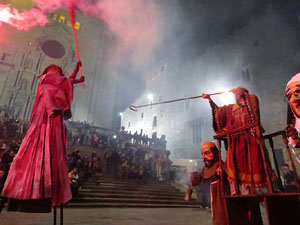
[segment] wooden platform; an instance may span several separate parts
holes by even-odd
[[[268,225],[300,225],[300,203],[299,201],[300,193],[276,193],[272,194],[264,194],[252,195],[240,196],[242,195],[234,196],[225,196],[226,207],[228,218],[228,225],[262,225],[259,203],[263,201],[266,211]]]

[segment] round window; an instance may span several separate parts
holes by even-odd
[[[42,47],[42,51],[48,56],[54,58],[60,58],[64,56],[65,54],[65,49],[63,45],[58,41],[54,40],[47,40],[43,42]]]

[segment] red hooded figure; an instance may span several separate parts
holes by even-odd
[[[53,65],[48,66],[40,77],[35,100],[30,119],[30,123],[17,155],[14,159],[1,195],[10,198],[8,208],[8,210],[14,210],[31,212],[40,211],[51,211],[51,201],[53,206],[68,202],[72,197],[68,176],[68,168],[66,154],[67,135],[64,120],[71,117],[70,104],[71,106],[73,95],[73,84],[83,82],[84,76],[78,80],[74,79],[82,63],[78,62],[75,70],[69,78],[64,77],[62,70],[59,66]]]

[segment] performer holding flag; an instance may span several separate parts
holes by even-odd
[[[75,26],[75,14],[76,0],[72,0],[74,1],[71,1],[69,12],[71,22],[73,33],[75,45],[76,51],[76,53],[78,61],[78,62],[82,61],[80,59],[78,45],[77,36]],[[80,77],[82,78],[83,76],[81,66],[79,67],[80,71]],[[83,83],[82,81],[83,89],[85,89],[84,81]]]
[[[69,201],[72,197],[68,176],[68,168],[66,156],[66,151],[67,135],[64,120],[71,118],[70,106],[72,102],[73,94],[73,84],[84,82],[84,76],[77,80],[76,77],[82,62],[78,62],[74,71],[68,78],[64,77],[61,67],[55,65],[51,65],[46,68],[40,77],[35,100],[30,119],[29,127],[18,152],[12,163],[4,188],[1,195],[10,199],[7,209],[12,211],[35,212],[51,212],[51,206],[59,205]]]

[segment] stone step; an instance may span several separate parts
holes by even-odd
[[[121,188],[119,189],[128,188],[137,188],[142,189],[140,188],[155,190],[172,190],[176,189],[170,186],[159,187],[150,185],[140,184],[122,184],[104,183],[96,184],[88,183],[84,182],[82,186],[85,188],[90,188],[91,186],[91,189],[96,188],[102,187],[109,188]]]
[[[150,185],[152,184],[142,184],[138,183],[132,184],[125,184],[107,183],[89,183],[83,182],[82,186],[95,188],[98,187],[120,187],[125,188],[123,187],[134,188],[147,188],[159,190],[178,190],[170,185],[161,187],[155,186]]]
[[[193,201],[187,202],[182,199],[183,200],[172,200],[152,199],[146,199],[140,198],[136,199],[132,198],[96,198],[82,197],[80,198],[76,198],[72,199],[72,203],[86,203],[84,202],[93,203],[91,202],[95,203],[97,202],[102,203],[141,203],[160,204],[173,204],[192,205],[197,205],[199,204],[195,201]]]
[[[176,189],[164,189],[166,190],[160,189],[156,189],[149,187],[138,187],[115,186],[100,186],[88,185],[84,185],[83,184],[82,189],[91,189],[89,190],[104,192],[112,190],[124,190],[133,191],[137,191],[144,192],[142,191],[153,192],[159,192],[176,193],[180,191]]]
[[[100,207],[113,208],[117,207],[130,208],[200,208],[200,205],[196,205],[178,204],[158,204],[138,203],[140,204],[134,203],[96,203],[92,202],[94,203],[71,203],[70,202],[69,207],[80,208],[90,208],[95,207],[102,208]]]
[[[180,196],[184,197],[184,193],[178,191],[176,192],[167,192],[149,191],[131,190],[127,190],[109,189],[104,190],[98,189],[100,190],[90,189],[82,189],[78,192],[81,193],[100,193],[113,194],[111,193],[118,194],[126,195],[133,194],[139,194],[159,196],[172,196],[177,197],[175,196]]]
[[[164,195],[157,195],[149,194],[151,195],[136,193],[130,193],[125,195],[121,193],[99,193],[81,192],[75,197],[78,198],[87,198],[85,197],[94,198],[132,198],[151,199],[172,200],[182,200],[184,199],[184,195],[170,195],[172,196]]]
[[[92,179],[94,180],[84,182],[76,198],[71,201],[70,207],[119,207],[162,208],[188,208],[186,207],[196,208],[200,207],[196,201],[186,202],[184,200],[185,194],[176,189],[168,184],[159,182],[154,180],[150,180],[145,184],[140,184],[135,180],[122,180],[107,176],[106,177],[100,176]]]
[[[138,184],[138,181],[134,180],[128,180],[112,179],[107,180],[105,179],[93,179],[95,180],[87,181],[86,182],[91,184],[94,183],[94,184],[99,183],[106,183],[123,184]],[[150,185],[160,187],[167,187],[171,186],[169,184],[157,182],[157,181],[156,181],[151,180],[147,181],[146,185]]]

